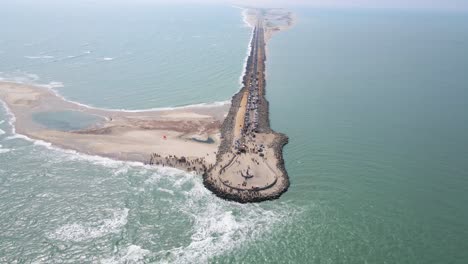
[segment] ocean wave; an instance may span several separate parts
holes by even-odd
[[[61,82],[56,81],[52,81],[52,82],[47,83],[49,84],[45,84],[37,85],[48,89],[53,89],[60,88],[64,87],[64,84]]]
[[[12,134],[16,134],[15,128],[14,125],[16,121],[16,119],[14,115],[5,103],[1,100],[0,101],[0,106],[2,106],[6,113],[7,121],[11,129],[12,133]],[[3,119],[2,122],[3,124]]]
[[[79,58],[88,55],[86,54],[91,54],[89,53],[93,52],[88,50],[81,53],[82,54],[74,55],[69,55],[64,58],[63,58],[58,61],[62,60],[71,59]]]
[[[53,56],[47,55],[44,55],[40,56],[24,56],[24,58],[31,59],[52,59],[55,57]]]
[[[0,154],[3,154],[11,151],[13,149],[6,149],[0,148]]]
[[[117,161],[107,158],[82,154],[75,151],[57,148],[46,142],[27,138],[36,145],[50,149],[58,150],[65,155],[56,156],[57,160],[85,160],[94,164],[110,168],[114,175],[126,174],[131,170],[135,169],[148,178],[144,181],[143,193],[147,188],[154,188],[159,191],[174,194],[170,199],[164,201],[171,204],[171,210],[175,210],[191,220],[189,243],[182,247],[164,249],[154,253],[137,247],[128,248],[118,252],[111,259],[106,259],[107,263],[124,263],[139,259],[133,262],[139,262],[147,255],[169,263],[193,263],[194,259],[202,263],[207,262],[212,258],[240,247],[268,234],[272,230],[285,224],[295,215],[296,209],[282,203],[277,203],[265,208],[258,204],[250,204],[244,205],[221,200],[204,187],[201,177],[193,174],[169,167],[156,167],[134,162]],[[118,233],[126,223],[129,209],[125,209],[113,212],[112,216],[96,222],[71,223],[60,226],[47,235],[51,239],[66,241],[85,241],[114,233]],[[20,139],[24,137],[13,135]]]
[[[248,9],[246,8],[241,8],[242,10],[242,18],[245,25],[246,26],[252,28],[254,28],[254,25],[250,24],[247,18],[248,17],[247,12],[248,14]]]
[[[4,139],[5,140],[9,140],[20,139],[28,141],[33,141],[33,139],[31,139],[26,136],[19,134],[16,134],[9,136]]]
[[[8,73],[0,72],[0,81],[4,81],[17,83],[26,84],[36,84],[40,77],[36,74],[34,74],[23,72]]]
[[[112,212],[112,217],[100,220],[96,222],[84,223],[78,223],[66,224],[58,228],[53,232],[48,234],[48,238],[55,240],[66,241],[70,241],[79,242],[101,237],[111,233],[118,233],[125,224],[127,224],[127,220],[129,209],[127,208],[117,210],[108,210]]]
[[[105,58],[101,58],[101,60],[106,61],[111,61],[115,59],[116,58],[108,57],[103,57]]]
[[[130,246],[126,248],[125,252],[120,254],[118,252],[117,256],[101,260],[100,263],[107,264],[131,263],[140,263],[144,258],[144,257],[150,253],[150,251],[142,248],[140,246],[134,245],[130,245]]]
[[[195,259],[197,263],[207,263],[213,258],[244,246],[271,233],[275,229],[280,228],[295,218],[300,211],[296,208],[287,204],[279,202],[265,206],[258,204],[240,204],[220,199],[203,186],[203,182],[200,176],[184,172],[172,173],[158,171],[149,176],[145,182],[144,191],[155,190],[172,194],[171,199],[159,198],[161,202],[168,203],[165,207],[170,212],[175,211],[183,215],[180,217],[188,218],[191,225],[188,232],[188,244],[180,247],[160,249],[149,254],[151,258],[158,259],[160,263],[193,263]]]
[[[0,145],[0,154],[6,153],[11,151],[12,149],[5,148],[4,149],[2,145]]]
[[[12,82],[15,83],[31,85],[50,89],[65,87],[63,83],[58,81],[52,81],[48,83],[41,83],[39,82],[40,78],[37,74],[28,73],[24,72],[19,72],[12,74],[0,73],[0,81]]]
[[[240,89],[238,90],[242,89],[243,83],[243,77],[245,76],[247,69],[248,58],[249,58],[252,48],[251,46],[252,42],[251,44],[254,34],[254,28],[252,28],[250,35],[250,42],[249,42],[246,54],[246,56],[244,59],[244,63],[243,63],[241,75],[240,74],[239,81]]]
[[[0,129],[0,136],[5,134],[6,132],[4,130]],[[0,124],[1,124],[1,123],[0,122]]]
[[[158,252],[156,257],[161,259],[161,263],[191,263],[195,260],[200,263],[207,263],[211,258],[236,249],[267,234],[275,228],[279,227],[294,217],[297,210],[285,204],[277,203],[269,208],[265,208],[258,204],[240,204],[223,200],[217,197],[204,187],[202,180],[199,176],[186,173],[173,177],[159,178],[158,185],[165,184],[171,186],[172,192],[177,193],[176,197],[183,197],[182,200],[169,201],[175,209],[190,218],[192,223],[190,241],[188,245]]]
[[[156,189],[161,192],[163,192],[167,193],[171,195],[174,195],[174,191],[172,190],[161,188]]]

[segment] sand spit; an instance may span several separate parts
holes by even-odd
[[[186,162],[190,162],[197,172],[202,173],[201,168],[213,164],[220,140],[219,128],[227,112],[229,105],[223,105],[210,107],[202,106],[187,107],[170,110],[161,110],[134,112],[120,111],[92,108],[65,100],[49,89],[37,86],[5,82],[0,82],[0,98],[6,105],[15,117],[15,129],[17,133],[25,135],[31,138],[45,141],[62,148],[75,150],[82,153],[107,157],[120,160],[135,161],[146,163],[156,163],[155,154],[166,161],[157,163],[161,166],[169,166],[188,170],[186,163],[175,162],[183,157]],[[50,128],[34,119],[36,113],[59,113],[65,111],[73,111],[100,117],[101,121],[82,129],[67,131]],[[210,144],[202,141],[210,138]],[[194,165],[194,160],[202,161]],[[73,119],[68,121],[73,123]]]
[[[282,8],[264,8],[262,9],[250,8],[246,7],[243,12],[244,20],[247,25],[254,28],[257,20],[257,14],[258,10],[262,10],[264,23],[263,23],[265,39],[266,44],[275,34],[289,29],[295,25],[297,19],[292,12]]]

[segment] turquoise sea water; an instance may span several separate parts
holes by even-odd
[[[467,112],[468,15],[458,14],[397,11],[352,11],[297,9],[298,22],[293,29],[275,36],[270,43],[267,65],[267,95],[270,102],[272,127],[291,137],[284,154],[291,179],[291,189],[279,200],[257,204],[242,205],[219,200],[203,187],[200,177],[170,169],[152,168],[54,149],[44,142],[31,142],[13,135],[7,112],[0,111],[0,156],[0,262],[80,263],[206,263],[468,263],[466,244],[468,237],[468,116]],[[236,90],[250,32],[243,24],[238,9],[218,6],[184,7],[135,6],[125,11],[120,7],[90,6],[32,9],[11,5],[0,13],[17,30],[2,31],[0,70],[4,78],[43,83],[64,82],[58,91],[67,98],[101,107],[137,109],[227,100]],[[74,60],[51,60],[82,53],[86,54]],[[211,42],[222,46],[216,50],[209,48]],[[161,27],[169,18],[174,24]]]

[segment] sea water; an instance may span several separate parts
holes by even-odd
[[[73,263],[206,263],[263,263],[466,263],[468,259],[465,245],[468,238],[467,183],[468,116],[466,112],[468,53],[468,15],[398,11],[318,10],[296,9],[297,23],[295,27],[274,37],[269,45],[267,64],[267,96],[270,103],[272,128],[291,137],[284,152],[291,183],[289,191],[276,201],[244,205],[220,200],[204,188],[200,177],[169,168],[154,168],[137,163],[121,162],[60,149],[41,141],[33,141],[13,132],[14,117],[4,108],[0,112],[0,262]],[[3,79],[46,84],[68,99],[100,107],[139,109],[225,101],[237,90],[251,30],[243,24],[239,9],[222,6],[109,5],[96,3],[65,5],[24,4],[20,1],[1,8],[0,71]]]

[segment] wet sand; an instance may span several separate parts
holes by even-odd
[[[29,85],[4,82],[0,82],[0,98],[6,105],[15,117],[15,129],[17,133],[25,135],[33,139],[43,140],[51,143],[56,146],[88,154],[104,156],[116,159],[149,163],[153,153],[166,157],[172,156],[183,157],[190,159],[204,158],[206,165],[213,164],[220,140],[219,127],[227,112],[229,105],[217,106],[201,106],[187,107],[170,110],[160,110],[135,112],[117,111],[87,107],[83,105],[67,101],[47,88]],[[101,117],[104,121],[84,129],[72,131],[61,131],[49,128],[35,121],[33,117],[34,113],[44,113],[57,111],[76,111]],[[213,139],[211,143],[199,142],[209,138]],[[174,164],[173,167],[185,169],[185,167]]]

